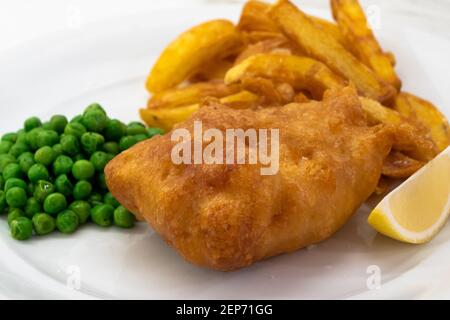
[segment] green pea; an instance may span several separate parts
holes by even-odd
[[[89,204],[93,207],[97,206],[98,205],[102,205],[103,203],[103,198],[101,194],[99,193],[92,193],[88,199]]]
[[[3,173],[2,173],[5,180],[7,180],[11,178],[21,178],[23,175],[23,173],[18,163],[10,163],[4,168]]]
[[[126,128],[125,124],[118,120],[114,119],[108,121],[105,128],[104,133],[106,139],[109,140],[115,141],[119,141],[122,136],[126,135],[127,131],[127,126]]]
[[[60,174],[56,179],[54,184],[55,184],[56,191],[64,195],[64,196],[68,196],[72,195],[73,190],[73,186],[71,182],[66,174]]]
[[[104,195],[103,202],[112,206],[115,208],[117,208],[120,204],[114,197],[114,196],[109,192]]]
[[[53,184],[49,182],[44,180],[40,180],[35,186],[35,189],[33,193],[33,197],[41,203],[43,203],[47,196],[53,193],[55,189]]]
[[[123,151],[128,149],[137,143],[137,139],[133,136],[125,136],[121,138],[119,144],[120,150]]]
[[[26,133],[26,142],[31,149],[34,150],[38,149],[37,139],[39,131],[40,132],[44,130],[41,128],[35,128],[30,131]]]
[[[44,211],[49,214],[56,214],[62,211],[67,208],[67,201],[64,195],[60,193],[52,193],[45,198],[43,208],[44,206]]]
[[[3,190],[5,182],[5,181],[2,175],[0,175],[0,190]]]
[[[55,151],[56,156],[59,156],[63,154],[63,152],[64,152],[60,143],[58,143],[54,145],[53,148],[54,153]]]
[[[88,181],[82,180],[76,183],[73,190],[73,197],[77,200],[83,200],[88,198],[92,191],[92,185]]]
[[[71,123],[80,123],[82,118],[82,115],[77,115],[71,119],[70,122]]]
[[[139,134],[134,136],[137,142],[141,142],[148,139],[149,138],[148,135],[144,134]]]
[[[114,210],[114,224],[119,227],[124,228],[130,228],[134,226],[135,219],[133,214],[127,210],[127,209],[122,206],[120,206]]]
[[[16,219],[19,217],[23,217],[24,216],[24,212],[21,209],[17,208],[10,208],[10,209],[7,216],[8,225],[11,226],[11,223]]]
[[[80,137],[87,131],[83,124],[82,124],[78,122],[72,122],[74,123],[70,123],[65,127],[64,132],[67,135],[73,135],[78,138],[82,138]]]
[[[70,206],[69,205],[69,209],[76,213],[79,219],[80,224],[84,224],[86,222],[90,215],[91,207],[89,203],[85,201],[79,200],[72,202]]]
[[[2,214],[5,210],[7,207],[6,196],[6,192],[5,192],[2,190],[0,190],[0,214]]]
[[[25,190],[19,187],[13,187],[7,191],[6,194],[6,201],[9,206],[14,208],[18,208],[23,207],[26,203],[27,199],[27,195]]]
[[[90,159],[90,161],[94,167],[96,171],[103,171],[105,166],[109,162],[110,158],[109,158],[108,154],[102,151],[98,151],[94,153],[93,153]]]
[[[105,174],[102,172],[98,174],[96,179],[97,185],[100,189],[107,190],[108,188],[106,182]]]
[[[54,231],[56,227],[56,223],[54,218],[51,216],[45,213],[38,213],[33,216],[32,221],[34,228],[35,231],[37,235],[45,235],[50,233]]]
[[[12,133],[7,133],[3,135],[1,140],[4,141],[9,141],[13,143],[14,144],[16,142],[17,138],[17,133],[11,132]]]
[[[63,155],[59,155],[56,159],[53,164],[53,171],[55,175],[67,174],[71,172],[72,171],[72,167],[74,163],[72,159],[70,157]]]
[[[60,139],[59,140],[59,136],[57,132],[53,130],[42,130],[37,133],[36,144],[37,148],[40,148],[46,146],[52,146],[58,143]]]
[[[0,144],[0,154],[7,154],[10,150],[13,145],[13,143],[9,141],[1,141]]]
[[[150,138],[156,135],[162,135],[166,132],[163,129],[159,128],[148,128],[147,131]]]
[[[16,143],[27,144],[27,139],[26,141],[27,133],[24,129],[22,129],[17,132],[17,138]]]
[[[3,173],[3,171],[8,165],[12,163],[16,163],[16,158],[13,156],[9,154],[1,154],[0,157],[0,173]]]
[[[68,121],[66,117],[62,115],[55,115],[51,118],[50,123],[52,129],[60,134],[63,133],[65,128],[68,123]]]
[[[103,136],[97,133],[93,132],[88,132],[84,134],[83,134],[81,138],[81,144],[83,148],[87,153],[91,154],[100,149],[102,149],[101,148],[105,141]]]
[[[50,146],[45,146],[38,149],[35,154],[34,157],[35,162],[38,163],[48,166],[53,163],[56,157],[56,154]]]
[[[82,119],[81,122],[89,131],[98,132],[102,132],[105,127],[107,122],[107,118],[104,112],[102,112],[98,110],[92,110],[94,111],[89,111],[84,114]]]
[[[9,154],[17,158],[18,157],[25,152],[29,151],[29,149],[28,145],[24,143],[17,142],[10,148],[9,153]]]
[[[78,160],[73,164],[72,171],[72,175],[78,180],[87,180],[93,177],[95,173],[95,169],[93,164],[90,161],[86,160]]]
[[[100,226],[106,227],[111,225],[113,223],[114,209],[115,208],[110,205],[105,204],[94,207],[91,211],[91,218],[93,222]]]
[[[56,226],[59,231],[66,234],[72,233],[78,228],[79,224],[79,219],[77,214],[71,210],[66,210],[60,213],[59,213],[56,219]]]
[[[29,219],[25,217],[18,217],[12,221],[10,226],[11,230],[11,234],[14,239],[19,240],[26,240],[32,237],[33,229],[33,225],[30,219]]]
[[[9,178],[11,179],[6,180],[5,184],[4,189],[5,192],[14,187],[19,187],[25,190],[27,190],[27,185],[25,181],[21,179],[17,178]]]
[[[26,132],[28,132],[35,128],[41,127],[42,125],[41,121],[39,118],[35,117],[31,117],[26,120],[25,120],[24,124],[24,128]]]
[[[69,155],[73,156],[80,152],[80,148],[78,139],[75,135],[69,134],[65,134],[61,136],[60,142],[63,152]]]
[[[49,173],[46,167],[42,164],[35,164],[29,169],[28,173],[28,177],[31,182],[35,183],[39,181],[40,180],[49,180]]]
[[[30,152],[25,152],[19,156],[17,160],[18,160],[20,168],[23,173],[27,174],[29,170],[35,163],[34,159],[34,155]]]
[[[41,212],[42,210],[41,204],[34,198],[32,197],[27,200],[24,210],[25,216],[31,219],[35,214]]]
[[[134,135],[143,134],[147,134],[147,131],[144,125],[138,122],[131,122],[127,127],[127,135]]]
[[[99,111],[105,114],[106,116],[106,113],[104,109],[102,108],[100,104],[96,103],[91,103],[84,111],[84,115],[92,111]]]
[[[120,151],[120,149],[118,143],[113,141],[109,141],[111,142],[106,142],[103,146],[103,151],[110,154],[115,155],[117,155]]]

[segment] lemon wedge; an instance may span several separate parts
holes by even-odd
[[[429,242],[441,229],[445,225],[450,213],[450,147],[412,176],[396,189],[386,196],[371,213],[368,219],[369,224],[379,232],[385,235],[403,242],[418,244]]]

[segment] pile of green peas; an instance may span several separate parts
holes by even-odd
[[[89,221],[103,227],[114,225],[124,228],[131,228],[134,224],[134,216],[122,206],[118,202],[108,190],[105,181],[104,169],[107,163],[119,153],[142,141],[164,132],[158,128],[146,128],[142,123],[133,122],[126,125],[121,121],[109,118],[103,108],[99,104],[95,103],[88,106],[82,115],[76,116],[69,122],[65,116],[55,115],[47,122],[42,123],[38,117],[31,117],[24,122],[24,127],[17,132],[4,134],[0,142],[0,214],[6,213],[12,237],[19,240],[26,240],[34,235],[45,235],[57,230],[66,234],[72,233],[81,225]]]

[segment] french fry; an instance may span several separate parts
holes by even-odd
[[[286,38],[274,38],[266,40],[253,44],[249,44],[246,49],[243,50],[235,60],[235,64],[238,64],[249,57],[257,54],[272,53],[277,50],[279,52],[281,48],[287,54],[292,54],[292,48],[289,48],[289,40]]]
[[[226,20],[214,20],[199,25],[189,30],[182,34],[165,49],[153,67],[147,80],[146,86],[149,92],[154,93],[158,93],[176,86],[193,75],[197,73],[207,64],[230,55],[234,52],[239,51],[242,47],[242,39],[240,34],[232,23]]]
[[[244,5],[238,25],[238,29],[241,31],[252,32],[256,31],[261,32],[278,32],[280,31],[278,27],[270,18],[268,14],[268,10],[270,9],[270,4],[261,1],[251,0]]]
[[[345,87],[346,81],[335,74],[327,67],[322,63],[310,58],[290,55],[270,54],[258,54],[248,58],[228,71],[225,78],[225,83],[229,85],[234,83],[238,83],[245,77],[260,77],[267,78],[280,83],[287,83],[297,90],[307,90],[316,98],[321,99],[325,90],[341,88]]]
[[[411,158],[400,152],[396,151],[392,151],[385,160],[382,170],[382,174],[388,177],[393,178],[408,178],[416,172],[425,165],[425,162],[419,161]]]
[[[264,103],[272,105],[279,105],[283,104],[283,99],[281,95],[277,90],[274,83],[268,79],[257,77],[244,77],[242,80],[241,87],[245,90],[249,91],[258,95],[264,98]]]
[[[363,10],[357,0],[331,0],[331,4],[333,16],[337,22],[340,29],[357,58],[374,71],[379,77],[379,78],[395,87],[399,91],[401,87],[401,82],[395,71],[390,57],[383,51],[374,34],[370,28]]]
[[[273,32],[257,31],[254,31],[250,32],[242,32],[242,36],[244,40],[245,43],[250,44],[255,44],[261,42],[261,41],[272,40],[276,39],[279,40],[290,41],[280,32]]]
[[[194,83],[183,88],[168,89],[168,90],[153,95],[149,101],[147,107],[150,108],[173,108],[185,105],[199,103],[201,99],[208,96],[220,98],[236,93],[240,91],[240,85],[232,85],[228,86],[224,84],[222,80],[214,80],[216,81]]]
[[[424,126],[429,130],[432,139],[438,148],[439,152],[441,152],[447,148],[450,144],[450,129],[449,124],[446,118],[432,103],[409,93],[403,92],[397,95],[394,106],[394,109],[407,118]]]
[[[429,139],[425,133],[407,119],[394,110],[386,107],[374,100],[363,97],[360,97],[361,104],[368,117],[369,123],[374,124],[381,123],[391,125],[395,130],[395,136],[394,149],[403,152],[414,159],[421,161],[428,161],[434,158],[438,153],[437,147],[431,139]]]
[[[310,18],[291,3],[285,0],[279,0],[268,13],[272,18],[288,37],[310,56],[324,63],[335,72],[352,82],[356,87],[361,95],[368,97],[381,102],[389,101],[395,96],[396,92],[395,88],[379,81],[376,75],[342,46],[337,40],[316,26]]]
[[[175,108],[167,109],[168,108],[160,109],[141,109],[140,112],[141,118],[145,121],[148,126],[153,127],[158,127],[163,129],[166,131],[170,131],[176,124],[184,121],[190,117],[194,113],[199,109],[199,104],[192,105]]]
[[[189,78],[189,83],[205,82],[219,80],[223,80],[227,72],[234,64],[232,59],[219,59],[221,60],[214,61],[202,67],[200,71],[196,74]]]
[[[177,124],[182,122],[189,118],[194,113],[200,109],[200,103],[182,106],[172,108],[160,108],[156,109],[154,108],[140,109],[140,116],[149,127],[158,127],[163,129],[169,131]],[[259,105],[260,97],[250,92],[244,90],[234,94],[224,97],[220,101],[221,103],[233,109],[242,109],[251,108]]]

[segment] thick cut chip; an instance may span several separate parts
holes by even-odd
[[[330,89],[339,89],[345,87],[346,81],[334,73],[326,66],[322,63],[311,58],[288,55],[274,54],[258,54],[248,58],[228,71],[225,78],[225,84],[239,83],[245,77],[260,77],[267,78],[280,83],[287,83],[297,90],[308,90],[316,99],[321,99],[325,90]]]
[[[272,18],[288,37],[310,56],[324,63],[334,71],[340,75],[351,81],[362,95],[376,100],[382,102],[392,100],[396,93],[395,88],[378,80],[377,76],[372,71],[349,52],[335,39],[320,28],[316,27],[314,23],[309,17],[288,1],[280,1],[273,6],[269,13]]]
[[[239,85],[232,85],[228,86],[224,84],[222,80],[218,81],[200,82],[181,88],[170,89],[156,94],[148,101],[148,108],[172,108],[192,104],[199,103],[201,99],[208,96],[220,98],[236,93],[240,91]]]
[[[396,98],[394,108],[401,114],[409,119],[426,127],[430,132],[432,138],[439,150],[440,153],[450,145],[450,129],[449,124],[446,118],[432,103],[409,93],[401,92]]]
[[[395,128],[395,142],[393,148],[396,150],[404,152],[408,156],[420,161],[428,161],[434,158],[438,153],[437,148],[433,141],[429,138],[427,133],[422,130],[414,124],[394,110],[389,108],[385,107],[376,101],[368,98],[360,97],[361,104],[368,117],[369,123],[375,124],[380,123],[391,125]]]
[[[395,87],[399,91],[401,87],[401,82],[393,67],[391,59],[382,49],[369,25],[363,10],[357,0],[331,0],[331,3],[333,15],[338,24],[341,31],[356,57],[375,72],[381,79]]]
[[[425,162],[419,161],[411,158],[400,152],[396,151],[392,151],[385,160],[383,165],[382,174],[388,177],[393,178],[408,178],[416,172],[425,165]]]
[[[266,32],[279,32],[279,28],[270,18],[268,14],[268,10],[270,9],[270,4],[260,1],[251,0],[244,5],[238,25],[238,29],[242,31],[251,32],[257,31]]]
[[[235,64],[238,64],[249,57],[259,54],[274,53],[278,53],[291,54],[295,49],[290,44],[288,38],[273,38],[258,42],[254,44],[249,44],[246,49],[243,50],[236,59]]]
[[[214,20],[199,25],[182,34],[164,50],[154,66],[147,80],[146,87],[152,93],[157,93],[174,87],[198,72],[207,64],[218,59],[226,57],[240,50],[242,46],[242,39],[240,34],[232,23],[226,20]]]

